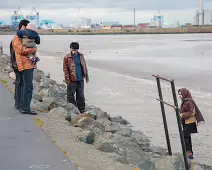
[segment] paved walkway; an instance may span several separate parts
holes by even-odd
[[[14,102],[13,97],[9,91],[5,88],[0,81],[0,170],[29,170],[38,169],[61,170],[77,170],[77,169],[63,153],[56,146],[34,122],[33,116],[27,115],[22,115],[14,109]]]

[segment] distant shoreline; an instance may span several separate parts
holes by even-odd
[[[38,29],[39,34],[42,35],[128,35],[147,34],[191,34],[208,33],[212,33],[212,26],[205,26],[203,27],[192,27],[172,28],[145,28],[125,29],[71,29],[67,30],[63,29]],[[0,35],[14,35],[15,33],[15,31],[10,29],[0,29]]]
[[[84,32],[78,33],[58,33],[52,32],[54,33],[49,32],[51,33],[38,33],[41,35],[156,35],[161,34],[159,35],[164,34],[164,35],[173,34],[201,34],[212,33],[212,32],[176,32],[178,33],[174,32],[163,33],[157,32],[152,33],[136,32],[132,32],[126,33],[122,32],[108,33],[82,33]],[[0,30],[0,35],[13,35],[16,33],[14,32],[1,32]]]

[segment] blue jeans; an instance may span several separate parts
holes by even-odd
[[[30,107],[32,98],[33,90],[33,79],[34,69],[30,69],[32,70],[25,70],[21,72],[18,71],[16,74],[17,78],[16,77],[15,90],[15,104],[16,108],[18,108],[23,111],[27,112],[31,112],[31,111]]]

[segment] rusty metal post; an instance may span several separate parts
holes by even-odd
[[[184,160],[186,170],[187,170],[191,169],[189,167],[187,155],[186,150],[185,144],[184,137],[183,133],[182,128],[181,122],[179,109],[177,99],[175,88],[174,80],[172,80],[171,83],[172,90],[174,102],[176,109],[175,108],[176,114],[176,115],[178,126],[180,137],[182,149]]]
[[[158,77],[156,77],[158,90],[160,101],[162,115],[164,127],[166,138],[168,151],[170,156],[171,155],[172,155],[171,145],[169,135],[167,123],[165,111],[164,104],[162,101],[163,101],[162,90],[161,91],[160,78]]]

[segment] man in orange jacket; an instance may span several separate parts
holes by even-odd
[[[23,114],[27,114],[36,115],[36,113],[32,111],[31,112],[30,106],[32,98],[33,88],[33,75],[34,71],[37,67],[27,56],[27,55],[36,53],[37,49],[35,48],[26,48],[23,46],[22,39],[15,35],[12,43],[15,53],[15,58],[17,63],[18,69],[16,72],[15,95],[15,107]],[[30,22],[29,21],[24,19],[20,21],[19,26],[19,31],[20,29],[24,30],[28,24]]]

